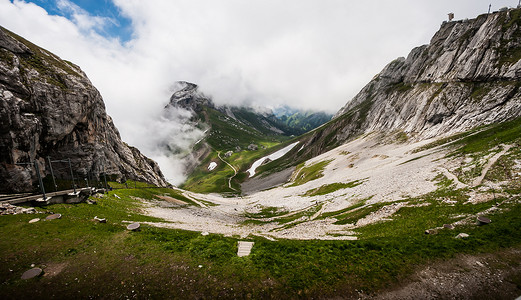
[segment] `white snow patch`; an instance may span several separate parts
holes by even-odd
[[[209,172],[210,171],[214,170],[217,166],[217,163],[215,162],[211,162],[208,167]]]
[[[253,177],[255,174],[255,170],[260,166],[268,159],[272,161],[280,158],[286,154],[298,144],[300,142],[296,142],[294,143],[289,145],[284,148],[273,153],[267,156],[261,158],[253,163],[251,167],[246,171],[250,173],[249,177]]]

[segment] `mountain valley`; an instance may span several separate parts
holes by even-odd
[[[204,137],[195,144],[192,151],[188,155],[186,172],[188,176],[187,181],[180,187],[197,192],[213,192],[237,194],[241,189],[241,182],[245,180],[244,175],[235,176],[238,172],[245,172],[250,162],[263,156],[268,152],[281,147],[280,143],[289,140],[295,135],[315,128],[330,120],[331,116],[324,113],[310,112],[302,112],[288,108],[278,111],[276,116],[271,109],[234,106],[216,106],[209,96],[204,95],[194,83],[177,82],[178,90],[174,92],[166,109],[173,107],[189,110],[193,114],[192,121],[194,125],[205,132]],[[215,164],[215,169],[208,170],[211,163]],[[236,167],[230,167],[227,162],[231,163]],[[232,180],[227,180],[232,176]]]
[[[9,298],[22,298],[30,288],[35,297],[138,298],[224,298],[447,299],[513,299],[521,294],[521,58],[521,8],[481,15],[474,19],[444,22],[429,44],[415,48],[407,57],[392,61],[330,119],[327,114],[282,108],[269,110],[232,106],[218,106],[193,83],[179,82],[165,110],[182,108],[192,113],[189,125],[205,133],[187,154],[187,181],[179,187],[169,187],[157,164],[120,140],[119,134],[106,112],[100,95],[80,68],[0,28],[0,105],[2,136],[0,171],[3,189],[10,192],[35,189],[37,172],[48,176],[44,158],[71,159],[82,175],[91,174],[99,178],[110,167],[112,191],[92,194],[89,203],[48,205],[34,208],[35,215],[2,213],[0,217],[0,291]],[[29,282],[20,278],[29,267],[40,267],[45,274]],[[253,163],[284,149],[288,151],[279,158],[266,159],[252,172]],[[253,243],[250,254],[239,255],[241,242]],[[18,164],[36,162],[42,170],[30,171]],[[61,218],[34,221],[36,217],[59,213]],[[170,141],[165,141],[166,151],[179,152]],[[141,230],[128,230],[128,224],[138,224]]]

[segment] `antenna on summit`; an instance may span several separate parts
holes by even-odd
[[[491,4],[489,4],[488,14],[490,14],[491,6]],[[521,1],[521,0],[520,0],[520,1]]]

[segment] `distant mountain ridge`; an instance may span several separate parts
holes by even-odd
[[[196,84],[185,82],[177,82],[169,103],[165,108],[167,110],[173,107],[182,108],[193,112],[192,123],[205,132],[204,137],[195,144],[191,152],[185,156],[185,167],[188,178],[183,187],[189,189],[201,191],[224,191],[220,188],[215,188],[214,180],[224,180],[222,176],[217,179],[210,177],[207,169],[209,162],[218,163],[218,167],[211,172],[215,174],[220,173],[231,176],[225,172],[232,169],[222,162],[223,157],[229,157],[229,163],[234,164],[236,168],[246,167],[249,158],[255,158],[268,148],[275,146],[305,131],[304,126],[308,128],[319,126],[331,116],[321,116],[315,120],[312,115],[318,115],[311,112],[300,115],[294,111],[291,120],[285,116],[277,117],[272,110],[268,108],[224,105],[220,106],[215,105],[209,96],[202,93]],[[238,182],[233,182],[237,187],[228,191],[238,190]],[[203,182],[213,182],[205,185]],[[207,189],[200,189],[206,185]],[[244,180],[242,176],[238,181]]]
[[[213,102],[210,97],[200,92],[196,84],[185,82],[177,82],[176,85],[179,89],[172,94],[170,101],[165,108],[178,107],[191,111],[193,114],[193,119],[200,127],[205,129],[206,133],[204,140],[213,148],[217,150],[234,150],[238,147],[244,149],[250,144],[260,139],[273,138],[285,135],[285,129],[282,123],[279,122],[273,114],[257,113],[254,109],[246,107],[226,106],[216,106]]]
[[[178,89],[170,96],[170,101],[167,107],[180,107],[192,111],[194,115],[200,122],[212,127],[221,127],[225,125],[217,126],[215,119],[228,123],[235,128],[228,129],[234,132],[229,135],[218,131],[221,129],[215,128],[209,132],[207,136],[210,143],[214,148],[222,150],[232,150],[238,146],[243,148],[263,136],[270,137],[299,135],[305,132],[313,129],[330,120],[331,116],[324,113],[310,112],[312,111],[302,112],[291,108],[291,115],[283,114],[276,115],[270,108],[256,108],[245,106],[232,106],[228,105],[216,106],[213,102],[210,97],[200,92],[197,85],[189,82],[179,81],[175,85]],[[220,140],[212,142],[212,135]]]
[[[300,135],[305,133],[318,127],[332,119],[333,115],[323,112],[317,112],[309,110],[302,110],[291,108],[287,106],[285,106],[274,109],[273,112],[277,118],[287,126],[293,129],[296,135]]]

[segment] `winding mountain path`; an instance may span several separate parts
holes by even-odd
[[[489,170],[496,162],[496,161],[513,147],[512,145],[508,145],[502,144],[503,150],[492,157],[484,167],[482,171],[481,176],[475,179],[473,183],[473,186],[479,186],[482,182]]]
[[[180,190],[178,190],[182,192],[182,195],[186,197],[198,205],[203,208],[207,208],[209,207],[205,204],[199,201],[194,197],[185,191]]]
[[[230,177],[229,178],[228,184],[229,188],[237,192],[239,191],[234,188],[233,188],[231,184],[231,180],[237,175],[237,169],[232,165],[226,161],[221,157],[220,152],[218,152],[218,156],[221,161],[225,163],[231,168],[233,169],[234,173],[234,175]]]
[[[442,166],[441,166],[437,169],[440,171],[450,180],[454,180],[453,181],[456,185],[456,189],[460,189],[468,187],[468,185],[464,183],[461,182],[457,176],[452,173],[446,168]]]

